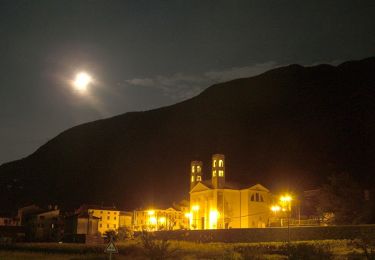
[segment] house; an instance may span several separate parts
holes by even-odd
[[[64,218],[61,214],[60,209],[56,208],[49,208],[49,209],[39,213],[37,213],[31,216],[28,223],[31,233],[30,233],[32,241],[60,241],[63,236],[64,230]]]
[[[82,243],[93,244],[100,244],[104,242],[98,230],[98,224],[100,219],[91,215],[87,212],[82,212],[71,214],[66,215],[65,219],[64,232],[64,237],[63,241],[66,242]]]
[[[94,205],[83,205],[75,212],[78,213],[82,213],[89,214],[90,217],[93,217],[98,218],[98,232],[102,235],[100,236],[105,236],[105,232],[114,230],[112,231],[118,232],[118,230],[120,223],[120,210],[118,210],[114,207],[109,207]]]
[[[221,154],[214,154],[212,157],[212,162],[211,179],[207,180],[203,180],[202,161],[192,161],[190,166],[190,211],[187,215],[189,219],[189,225],[191,229],[216,229],[239,228],[258,228],[267,227],[270,215],[270,208],[272,201],[272,196],[269,190],[260,184],[250,185],[243,187],[230,183],[226,181],[225,156]]]
[[[156,209],[140,210],[134,211],[133,222],[133,229],[136,231],[140,231],[145,230],[149,231],[168,230],[172,230],[183,229],[188,227],[188,219],[185,217],[184,212],[182,212],[171,207],[166,209]]]
[[[120,211],[119,220],[119,228],[126,228],[130,229],[132,228],[133,212],[127,211]]]
[[[0,217],[0,226],[20,226],[20,222],[18,218],[18,217],[13,216],[10,214],[1,214]]]
[[[100,218],[95,217],[91,215],[86,212],[81,212],[79,213],[71,214],[65,217],[65,233],[71,235],[98,235],[99,233],[98,229],[98,225]]]
[[[20,242],[25,240],[25,228],[20,226],[20,222],[18,217],[9,212],[2,212],[4,213],[0,213],[0,244],[6,242],[13,242],[17,241]]]

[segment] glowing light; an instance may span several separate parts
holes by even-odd
[[[151,216],[155,214],[155,211],[153,210],[148,210],[147,214],[148,212],[148,216],[149,214]]]
[[[156,225],[157,221],[155,217],[150,217],[149,219],[149,223],[152,225]]]
[[[193,205],[192,208],[193,211],[198,211],[200,209],[199,205]]]
[[[89,85],[92,81],[92,77],[87,73],[85,72],[81,72],[77,74],[73,83],[74,89],[82,93],[87,91],[87,89]]]
[[[190,213],[185,213],[185,217],[188,218],[189,218],[193,215]]]
[[[209,225],[210,229],[212,229],[216,228],[217,224],[217,221],[219,217],[219,212],[216,210],[210,210],[209,217]]]
[[[281,203],[282,209],[283,211],[287,211],[285,210],[291,211],[291,203],[292,199],[293,199],[291,195],[287,194],[282,196],[281,196],[279,200],[280,200],[280,205]]]
[[[159,220],[160,225],[161,224],[165,224],[166,222],[166,218],[164,217],[160,217]]]
[[[281,196],[280,199],[281,202],[290,202],[292,199],[293,198],[289,195],[284,195],[286,196]]]
[[[281,207],[278,205],[275,205],[271,206],[271,211],[273,211],[275,213],[281,210]]]

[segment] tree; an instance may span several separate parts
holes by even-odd
[[[371,217],[371,208],[370,202],[365,200],[364,191],[357,182],[356,182],[346,173],[342,173],[340,174],[335,174],[329,177],[327,183],[322,185],[317,202],[317,210],[321,217],[331,224],[358,224],[367,223]],[[326,217],[332,217],[329,219]]]

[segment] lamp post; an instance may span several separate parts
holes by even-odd
[[[272,207],[271,205],[271,210],[274,214],[275,215],[275,219],[277,219],[276,217],[278,212],[282,209],[281,208],[279,205],[273,205]],[[280,217],[280,226],[282,225],[282,221]]]
[[[286,195],[280,197],[280,204],[282,205],[283,211],[284,209],[287,213],[288,231],[288,246],[290,243],[290,221],[291,207],[291,203],[292,199],[291,195],[286,194]]]

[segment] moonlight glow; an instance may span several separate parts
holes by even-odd
[[[86,92],[89,85],[92,81],[92,77],[87,73],[85,72],[81,72],[77,74],[73,83],[73,85],[74,89],[81,93],[82,93]]]

